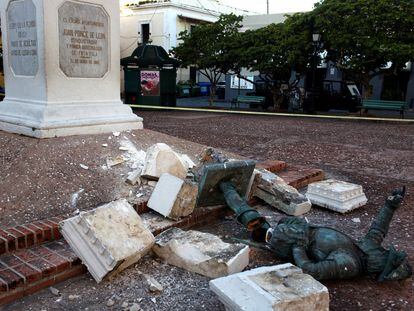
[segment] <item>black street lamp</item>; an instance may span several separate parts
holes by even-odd
[[[309,112],[312,113],[315,111],[315,97],[316,81],[317,61],[317,54],[319,50],[320,46],[321,39],[321,35],[315,32],[312,36],[314,51],[313,55],[312,68],[312,78],[311,97],[312,95],[311,101],[311,105],[309,108]]]

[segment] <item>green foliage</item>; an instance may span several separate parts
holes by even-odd
[[[237,37],[238,43],[237,55],[233,64],[233,70],[239,74],[243,67],[253,71],[259,71],[262,75],[262,79],[268,82],[273,81],[283,83],[289,82],[292,69],[301,74],[305,70],[313,54],[313,47],[310,39],[311,35],[307,14],[297,14],[288,18],[285,23],[273,24],[266,27],[255,30],[249,30]]]
[[[226,74],[230,69],[230,63],[231,47],[228,43],[232,41],[238,34],[241,26],[242,17],[231,14],[227,15],[221,15],[218,21],[214,23],[198,25],[191,32],[185,31],[181,33],[179,39],[182,42],[171,52],[186,66],[194,65],[209,79],[212,84],[216,84],[222,74]]]
[[[275,90],[282,83],[288,83],[292,69],[300,74],[305,73],[312,63],[315,49],[312,39],[312,33],[321,33],[323,44],[318,47],[318,52],[327,51],[327,59],[335,62],[340,69],[353,79],[367,86],[373,76],[384,71],[384,67],[391,63],[393,65],[386,71],[396,74],[402,70],[407,62],[414,61],[414,0],[323,0],[315,5],[314,11],[290,15],[284,23],[270,25],[260,29],[240,32],[242,17],[232,15],[222,15],[216,23],[197,26],[191,33],[186,31],[180,34],[181,45],[172,50],[176,57],[183,62],[183,66],[194,65],[210,80],[214,89],[222,74],[233,73],[240,75],[242,68],[260,72],[262,80]]]
[[[315,32],[321,32],[325,47],[328,51],[328,58],[336,62],[340,68],[353,74],[366,82],[374,75],[380,72],[379,68],[384,67],[391,61],[392,65],[389,71],[396,73],[404,68],[406,62],[414,60],[414,0],[349,0],[345,1],[337,0],[325,0],[318,4],[311,13],[315,23]]]

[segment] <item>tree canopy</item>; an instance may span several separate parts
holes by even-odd
[[[194,65],[215,85],[223,74],[234,73],[240,76],[243,67],[251,71],[259,71],[264,82],[276,88],[278,84],[288,82],[293,69],[300,74],[305,73],[312,63],[315,51],[312,39],[312,33],[320,33],[323,39],[318,52],[326,51],[326,60],[331,61],[353,79],[367,87],[371,78],[379,73],[386,72],[396,74],[405,68],[407,62],[414,62],[414,0],[323,0],[316,4],[314,11],[289,15],[284,23],[272,24],[260,29],[240,32],[242,18],[234,15],[222,15],[216,23],[197,26],[194,31],[181,33],[180,38],[183,42],[172,51],[185,65]]]
[[[337,0],[325,0],[315,5],[315,9],[309,13],[314,21],[314,31],[321,33],[325,48],[328,52],[328,60],[334,61],[338,67],[354,76],[366,85],[374,75],[385,71],[380,69],[391,65],[389,72],[396,73],[404,68],[407,62],[414,60],[414,0],[349,0],[345,1]]]
[[[238,36],[237,59],[235,59],[232,68],[234,72],[239,73],[243,67],[253,71],[258,71],[262,74],[261,78],[265,81],[279,81],[286,83],[290,79],[292,69],[301,74],[306,68],[313,53],[313,47],[310,40],[311,36],[310,30],[307,26],[306,20],[309,16],[302,14],[298,14],[287,18],[286,23],[271,24],[266,27],[255,30],[248,30],[244,33]]]
[[[175,57],[182,61],[184,66],[189,66],[193,65],[212,83],[212,98],[214,95],[216,86],[222,75],[228,73],[231,68],[231,58],[234,53],[232,43],[239,33],[241,26],[242,17],[232,14],[227,15],[221,15],[217,22],[208,24],[208,23],[199,25],[193,28],[191,32],[187,31],[181,32],[179,39],[181,43],[171,51]]]

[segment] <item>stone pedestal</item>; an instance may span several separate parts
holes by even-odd
[[[367,198],[363,191],[362,186],[346,182],[331,179],[325,181],[309,184],[306,196],[313,204],[344,214],[362,206],[367,203]]]
[[[133,114],[129,106],[123,105],[120,99],[120,61],[119,2],[111,0],[90,0],[86,1],[56,0],[3,0],[0,4],[2,26],[6,96],[5,100],[0,103],[0,129],[40,138],[126,130],[142,128],[142,119]]]

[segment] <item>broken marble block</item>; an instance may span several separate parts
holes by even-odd
[[[140,179],[142,171],[142,169],[140,168],[137,169],[129,173],[126,180],[129,184],[134,185],[138,184],[138,187],[141,183],[141,179]]]
[[[341,213],[346,213],[364,205],[367,203],[367,198],[364,193],[362,186],[342,181],[330,179],[328,180],[310,184],[307,191],[306,196],[313,204]]]
[[[329,296],[328,289],[309,275],[303,273],[301,269],[289,263],[286,264],[268,267],[263,267],[210,281],[210,289],[218,296],[220,300],[225,306],[226,310],[237,311],[254,311],[258,310],[265,311],[294,311],[298,310],[303,311],[329,311]]]
[[[198,186],[196,183],[189,180],[183,180],[175,176],[168,173],[161,174],[161,176],[148,202],[148,207],[164,216],[174,220],[190,215],[194,210],[198,192]]]
[[[162,233],[156,237],[156,242],[153,249],[157,256],[164,260],[169,264],[212,278],[222,277],[242,271],[249,263],[249,247],[242,244],[231,244],[223,242],[220,238],[212,234],[195,231],[186,231],[176,228],[172,228]]]
[[[151,232],[145,227],[139,216],[132,207],[126,200],[123,199],[109,203],[91,211],[81,213],[77,216],[63,221],[59,224],[60,230],[63,236],[73,250],[87,267],[94,279],[99,283],[106,277],[113,276],[136,262],[150,251],[154,243],[155,239]]]
[[[144,168],[143,168],[141,176],[153,180],[158,180],[160,176],[164,173],[168,173],[182,179],[186,178],[189,167],[189,163],[185,161],[167,145],[163,143],[159,143],[150,147],[147,151]]]
[[[296,189],[289,185],[281,178],[275,174],[263,169],[259,170],[255,170],[252,179],[249,197],[258,197],[270,205],[289,215],[294,216],[302,215],[310,211],[312,203],[302,194]]]

